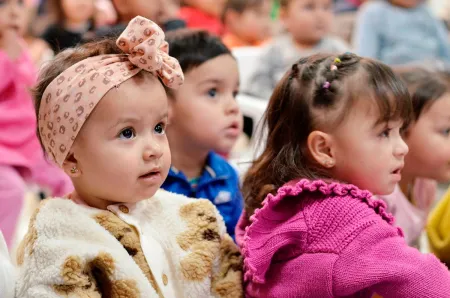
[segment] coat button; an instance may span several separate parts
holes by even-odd
[[[163,283],[166,287],[168,283],[168,278],[166,274],[163,274],[162,277]]]
[[[120,205],[119,208],[120,211],[126,214],[130,213],[129,212],[129,208],[128,207],[124,205]]]

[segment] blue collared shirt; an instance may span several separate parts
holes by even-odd
[[[217,208],[224,219],[227,229],[228,234],[234,239],[234,230],[243,209],[243,199],[239,187],[239,179],[236,171],[228,162],[216,153],[211,152],[208,156],[205,168],[201,176],[196,181],[196,185],[194,188],[183,173],[172,166],[167,177],[161,188],[171,192],[185,195],[194,198],[204,198],[210,200]]]

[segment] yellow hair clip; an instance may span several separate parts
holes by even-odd
[[[341,63],[341,62],[340,58],[335,58],[334,63]]]

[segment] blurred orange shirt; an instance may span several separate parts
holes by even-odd
[[[244,40],[233,34],[228,32],[222,38],[223,43],[230,49],[239,47],[243,47],[260,46],[268,42],[268,40],[265,40],[259,41],[255,43],[250,43]]]

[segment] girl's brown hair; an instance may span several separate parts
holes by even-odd
[[[272,193],[289,181],[300,178],[315,179],[331,179],[329,172],[311,159],[307,147],[307,138],[312,131],[335,127],[340,124],[348,113],[352,112],[352,103],[361,100],[372,101],[377,104],[380,114],[378,122],[385,122],[396,119],[403,119],[406,126],[409,122],[411,117],[411,102],[408,91],[402,82],[388,66],[376,61],[360,57],[350,53],[336,57],[340,59],[335,62],[336,56],[324,55],[316,55],[300,59],[285,75],[276,87],[270,100],[264,118],[264,124],[267,129],[267,138],[265,148],[262,153],[253,163],[244,179],[243,192],[247,216],[251,216],[268,194]],[[337,65],[336,71],[331,69],[331,65]],[[329,82],[329,88],[324,88],[325,82]]]
[[[432,106],[432,104],[446,93],[450,93],[450,78],[449,74],[426,70],[418,67],[400,67],[395,69],[396,74],[402,79],[407,86],[411,95],[414,117],[414,121],[417,121],[423,112]]]

